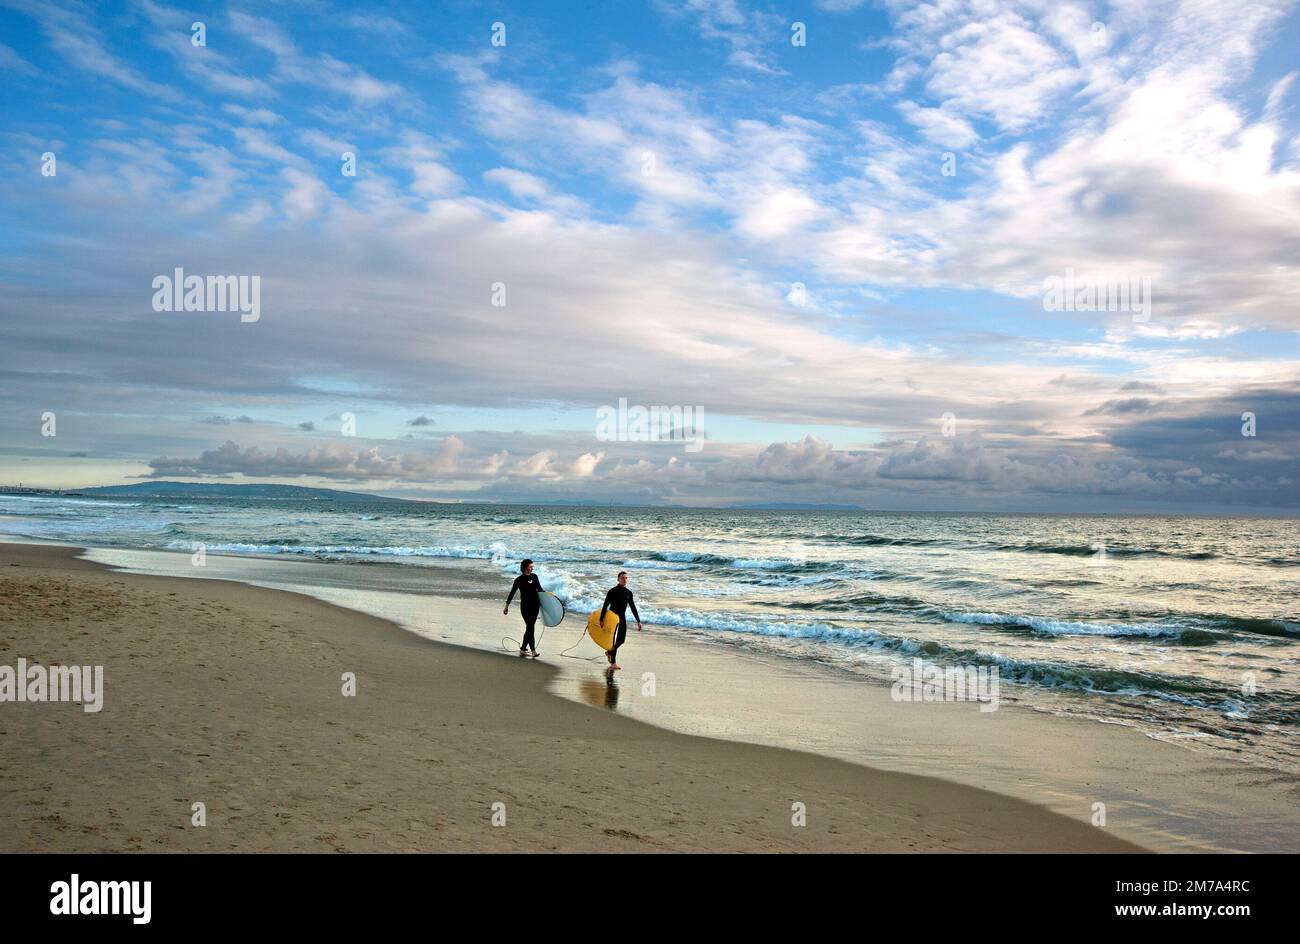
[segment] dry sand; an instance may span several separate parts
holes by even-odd
[[[125,575],[76,558],[74,548],[0,544],[0,665],[104,665],[104,708],[96,714],[67,703],[0,703],[0,851],[1021,851],[1102,852],[1142,851],[1108,833],[1023,801],[927,777],[879,771],[811,754],[679,734],[545,693],[553,669],[541,663],[432,642],[381,620],[295,594],[218,581]],[[207,826],[192,826],[192,803],[206,804]],[[807,826],[792,826],[792,803],[806,805]],[[344,672],[356,673],[357,696],[342,695]],[[494,803],[505,803],[505,826],[492,825]]]

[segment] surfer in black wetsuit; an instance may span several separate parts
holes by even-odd
[[[520,565],[521,574],[515,580],[507,599],[503,613],[508,615],[509,605],[517,591],[520,595],[520,608],[526,629],[520,650],[520,655],[529,655],[534,658],[538,656],[534,636],[534,627],[540,608],[539,594],[544,591],[537,576],[533,572],[533,563],[531,559],[524,559]]]
[[[607,592],[600,616],[602,623],[607,610],[619,615],[619,623],[613,649],[606,652],[611,669],[621,669],[616,660],[617,649],[624,643],[627,631],[626,610],[629,605],[637,622],[637,630],[642,631],[642,624],[634,601],[632,592],[627,589],[628,577],[626,570],[618,574],[618,584]]]

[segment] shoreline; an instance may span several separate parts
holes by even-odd
[[[1154,732],[1108,719],[1104,714],[1041,707],[1041,692],[1025,703],[1005,685],[1000,710],[985,715],[970,703],[900,703],[891,698],[890,683],[827,666],[668,627],[651,626],[645,634],[633,634],[619,684],[608,685],[583,661],[554,655],[581,636],[581,620],[568,622],[542,644],[542,662],[556,670],[546,689],[553,695],[632,717],[671,731],[804,751],[876,769],[927,776],[1021,799],[1087,824],[1102,803],[1110,833],[1159,852],[1300,852],[1300,818],[1294,774],[1204,748],[1179,731]],[[268,556],[208,555],[205,568],[194,568],[186,552],[100,548],[86,551],[84,557],[130,573],[227,580],[301,593],[394,623],[418,636],[500,654],[502,633],[517,632],[517,616],[502,618],[499,608],[503,588],[482,562],[466,560],[414,567]],[[649,698],[636,683],[645,669],[660,683]],[[598,653],[586,642],[575,654]]]
[[[0,663],[104,664],[104,710],[84,715],[76,705],[0,704],[1,731],[13,760],[0,775],[4,806],[0,844],[4,851],[1022,851],[1139,852],[1142,847],[1032,803],[932,777],[886,771],[800,751],[680,733],[548,694],[556,668],[423,638],[390,622],[299,594],[215,579],[139,576],[81,560],[78,549],[52,545],[0,544],[0,574],[9,606],[0,628]],[[357,673],[357,697],[343,697],[339,680],[347,670]],[[191,826],[193,802],[206,802],[207,826]],[[505,803],[506,826],[492,826],[492,803]],[[795,803],[806,804],[807,826],[791,825]]]

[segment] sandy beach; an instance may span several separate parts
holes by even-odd
[[[389,623],[304,596],[227,582],[122,574],[83,560],[69,547],[0,544],[0,664],[103,665],[104,709],[93,714],[67,703],[1,703],[0,851],[1015,851],[1117,852],[1141,850],[1113,835],[1024,801],[929,777],[881,771],[808,753],[680,734],[546,693],[553,667],[423,639]],[[207,825],[191,825],[194,803],[206,804]],[[343,674],[356,673],[356,697],[343,696]],[[806,826],[792,825],[795,803],[806,807]]]

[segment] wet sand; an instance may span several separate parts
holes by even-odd
[[[1300,852],[1300,788],[1294,771],[1263,768],[1227,757],[1219,745],[1204,749],[1194,728],[1158,732],[1097,720],[1105,715],[1104,700],[1096,705],[1097,714],[1079,714],[1080,703],[1066,697],[1058,710],[1046,710],[1044,693],[1003,684],[998,711],[986,712],[973,702],[901,702],[893,698],[889,681],[763,650],[763,636],[734,639],[678,627],[647,624],[645,633],[632,632],[620,658],[626,670],[607,679],[599,668],[600,652],[583,636],[581,612],[541,636],[542,661],[553,669],[546,687],[550,693],[680,733],[809,752],[876,769],[932,777],[1021,799],[1087,825],[1103,810],[1105,831],[1149,849],[1164,852]],[[229,580],[293,592],[387,620],[421,637],[498,654],[519,644],[502,638],[521,635],[517,607],[503,617],[500,604],[510,582],[482,561],[442,561],[409,566],[295,558],[209,555],[201,568],[185,552],[97,547],[83,556],[121,571],[156,576]]]
[[[105,705],[97,714],[67,703],[0,703],[0,851],[1016,851],[1119,852],[1140,850],[1108,832],[1024,801],[935,778],[883,771],[803,752],[678,733],[546,693],[558,671],[550,665],[426,640],[388,622],[301,595],[222,581],[123,574],[77,558],[75,548],[0,544],[0,665],[103,665]],[[343,674],[356,673],[356,697],[343,696]],[[205,803],[207,825],[193,826],[193,803]],[[806,808],[806,826],[792,824],[796,803]]]

